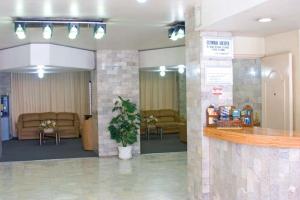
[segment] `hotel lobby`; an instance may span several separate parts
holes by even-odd
[[[300,2],[296,0],[258,0],[250,1],[228,0],[134,0],[47,1],[22,0],[18,1],[0,1],[0,157],[0,200],[73,200],[77,199],[138,200],[300,200],[300,96],[298,92],[300,65]]]

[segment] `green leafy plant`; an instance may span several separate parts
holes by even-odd
[[[108,129],[111,135],[111,139],[113,139],[117,141],[117,143],[121,143],[123,147],[134,144],[137,141],[138,131],[140,127],[140,115],[137,109],[137,106],[128,99],[123,99],[123,98],[119,96],[119,99],[114,103],[114,107],[112,110],[113,113],[116,113],[116,116],[112,118],[112,119],[109,124]]]

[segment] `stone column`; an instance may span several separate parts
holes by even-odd
[[[179,74],[178,72],[177,76],[178,84],[178,104],[179,104],[178,108],[180,116],[181,117],[185,119],[186,119],[186,74]]]
[[[186,17],[185,15],[186,23],[186,81],[187,95],[187,134],[188,142],[187,140],[188,148],[188,184],[189,200],[197,200],[202,199],[202,131],[202,125],[203,121],[201,113],[201,56],[201,41],[200,32],[195,31],[195,20],[194,9],[186,10]]]
[[[115,100],[120,96],[127,98],[136,103],[139,109],[139,66],[138,51],[125,51],[101,50],[97,52],[97,67],[96,71],[97,75],[97,97],[98,119],[99,152],[99,156],[112,156],[118,154],[116,141],[110,139],[110,135],[107,129],[109,123],[113,116],[112,114],[112,110]],[[138,142],[134,146],[134,154],[137,155],[140,153],[140,146],[139,135],[138,137]]]
[[[217,85],[222,87],[223,93],[221,96],[213,95],[212,90],[216,86],[206,85],[205,80],[205,67],[212,64],[221,67],[228,65],[232,67],[232,60],[226,60],[211,58],[204,58],[202,50],[202,37],[206,36],[223,37],[229,37],[232,35],[228,33],[201,33],[195,30],[195,21],[199,21],[196,17],[194,9],[186,11],[186,43],[187,83],[187,121],[188,143],[188,182],[189,200],[207,200],[212,199],[210,191],[211,184],[210,179],[210,173],[209,168],[210,164],[209,145],[209,139],[204,136],[203,129],[206,123],[206,110],[209,105],[213,104],[217,106],[222,105],[232,105],[232,85]]]

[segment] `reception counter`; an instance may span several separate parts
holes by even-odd
[[[233,129],[225,129],[209,128],[205,128],[204,132],[205,136],[213,138],[227,141],[240,144],[245,144],[250,145],[270,147],[289,148],[300,148],[300,133],[296,132],[291,132],[269,129],[259,128],[255,127],[255,128]]]
[[[278,200],[300,200],[300,134],[296,132],[288,132],[269,129],[255,128],[247,128],[240,130],[221,130],[214,128],[204,128],[204,134],[209,143],[209,168],[211,191],[212,199],[229,200],[256,200],[260,199],[267,200],[271,199]]]

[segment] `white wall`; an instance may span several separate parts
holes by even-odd
[[[55,67],[80,69],[87,70],[91,70],[95,69],[95,52],[93,51],[86,50],[51,44],[29,44],[21,46],[5,49],[0,51],[0,70],[7,70],[7,71],[30,66],[43,65]]]
[[[0,51],[0,70],[8,70],[14,68],[18,68],[31,65],[30,64],[30,45],[23,45],[25,46],[20,46],[3,50]]]
[[[234,57],[239,59],[243,59],[246,58],[246,59],[263,57],[265,54],[265,39],[262,37],[247,37],[237,36],[233,38],[234,44]]]
[[[183,64],[185,64],[185,47],[183,46],[181,47],[166,48],[160,49],[150,50],[140,51],[139,54],[140,64],[140,68],[154,67],[163,66],[161,65],[168,66],[173,66]]]
[[[225,18],[239,13],[247,10],[258,5],[271,0],[202,0],[201,7],[201,22],[202,26],[200,27],[204,27],[210,25],[211,25]]]
[[[278,34],[266,37],[265,40],[265,50],[266,56],[271,55],[288,52],[291,52],[293,56],[293,72],[294,102],[294,127],[296,130],[300,130],[300,91],[299,93],[300,87],[300,65],[299,60],[300,52],[300,48],[299,44],[300,38],[299,30],[295,30],[297,31],[293,31],[285,33]]]

